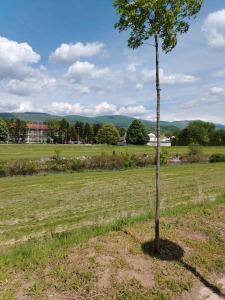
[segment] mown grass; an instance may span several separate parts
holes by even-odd
[[[131,154],[136,153],[136,154],[153,153],[155,151],[154,147],[144,146],[136,146],[132,145],[120,147],[121,146],[99,145],[86,146],[84,145],[54,145],[42,144],[44,145],[28,144],[30,145],[24,144],[16,145],[12,144],[6,145],[0,144],[0,160],[21,159],[36,159],[53,156],[55,153],[55,149],[59,150],[60,154],[65,157],[69,157],[86,156],[100,154],[103,152],[112,154],[113,151],[127,153]],[[225,147],[204,147],[204,152],[206,155],[210,155],[214,153],[225,153]],[[167,149],[169,153],[176,154],[186,154],[188,151],[188,147],[182,146],[178,146],[176,147],[172,147]]]
[[[0,247],[4,248],[34,238],[48,237],[54,234],[66,232],[88,226],[109,224],[117,219],[140,215],[144,212],[154,211],[155,195],[155,172],[153,168],[133,169],[118,171],[99,171],[76,173],[65,173],[31,176],[20,176],[9,178],[0,178]],[[198,203],[205,200],[212,200],[225,191],[225,163],[212,164],[200,164],[162,167],[162,208],[176,207],[183,204]]]
[[[224,208],[225,194],[214,201],[206,201],[198,204],[194,203],[179,205],[175,209],[169,208],[162,210],[161,233],[162,237],[178,243],[184,248],[184,257],[179,261],[164,262],[154,258],[145,259],[141,250],[141,244],[153,236],[154,232],[153,222],[149,224],[146,220],[153,218],[152,214],[145,213],[135,217],[124,218],[105,225],[84,227],[69,233],[53,235],[47,239],[29,241],[7,250],[2,251],[0,255],[0,266],[1,279],[0,291],[3,299],[11,299],[28,296],[37,299],[46,299],[50,297],[56,299],[66,298],[83,299],[180,299],[181,294],[189,292],[198,279],[194,272],[192,275],[186,266],[196,267],[201,274],[213,283],[225,273],[224,241]],[[118,279],[117,273],[130,271],[129,259],[142,263],[144,258],[147,265],[147,276],[152,273],[153,287],[145,288],[136,280],[127,278],[126,283]],[[111,287],[102,289],[98,284],[99,279],[105,271],[110,274]],[[204,235],[204,240],[193,234],[197,232]],[[106,265],[102,264],[107,257],[112,259],[110,263],[106,261]],[[138,269],[133,269],[131,274],[139,274]],[[97,235],[97,239],[87,241]],[[119,231],[119,233],[112,233],[112,231]],[[120,230],[125,229],[125,234]]]

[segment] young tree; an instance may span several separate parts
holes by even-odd
[[[143,123],[139,120],[135,119],[131,124],[128,129],[127,131],[127,135],[126,137],[127,143],[138,145],[142,145],[146,144],[149,140],[149,138],[145,127]]]
[[[103,144],[107,144],[116,145],[119,140],[119,133],[117,129],[111,124],[104,124],[99,130],[97,136],[97,142]]]
[[[9,133],[7,125],[5,121],[1,119],[0,120],[0,142],[7,142],[8,138],[8,133]]]
[[[156,115],[157,119],[157,154],[156,177],[156,203],[155,226],[155,249],[158,253],[160,249],[159,225],[160,217],[160,92],[159,59],[159,38],[161,41],[161,48],[166,53],[172,50],[177,45],[177,35],[185,33],[189,30],[189,25],[188,21],[198,13],[204,0],[114,0],[114,5],[118,14],[120,15],[119,21],[115,24],[115,28],[121,31],[130,29],[130,36],[128,40],[128,46],[134,49],[139,47],[153,38],[153,45],[155,49],[156,59],[156,81],[157,103],[157,111]]]

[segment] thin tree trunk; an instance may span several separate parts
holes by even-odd
[[[156,81],[157,101],[157,111],[156,115],[157,119],[157,131],[156,135],[157,141],[157,145],[156,164],[156,201],[155,222],[155,249],[156,253],[159,253],[160,249],[160,90],[159,67],[159,52],[158,41],[158,37],[159,36],[155,35],[155,39],[156,59]]]

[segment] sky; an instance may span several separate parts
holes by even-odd
[[[31,111],[42,112],[60,115],[69,115],[73,114],[86,116],[107,115],[125,115],[150,120],[155,120],[156,94],[155,89],[155,55],[153,46],[145,45],[135,50],[127,48],[128,32],[119,33],[113,28],[118,19],[111,0],[0,0],[0,112],[24,112]],[[189,32],[178,37],[178,43],[175,49],[167,54],[160,52],[160,76],[162,88],[161,113],[161,118],[166,121],[199,119],[225,124],[225,0],[205,0],[202,8],[196,19],[192,20]]]

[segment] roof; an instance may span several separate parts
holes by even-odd
[[[34,123],[29,123],[25,126],[29,129],[40,130],[48,130],[48,125],[44,124]]]

